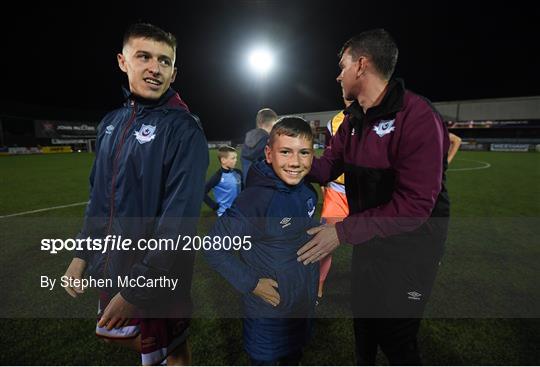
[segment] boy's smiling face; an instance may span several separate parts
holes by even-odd
[[[297,185],[310,171],[313,159],[313,141],[301,136],[295,137],[284,135],[277,135],[271,146],[266,146],[265,150],[266,160],[272,167],[277,176],[288,185]]]

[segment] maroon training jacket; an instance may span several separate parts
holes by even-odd
[[[448,130],[440,115],[426,99],[405,89],[400,80],[390,80],[385,97],[380,104],[364,112],[356,101],[345,111],[346,117],[321,158],[314,160],[308,179],[323,184],[329,182],[345,172],[346,192],[351,214],[342,222],[335,225],[341,243],[358,244],[363,243],[377,236],[383,238],[417,229],[430,217],[449,217],[449,199],[444,185],[447,153],[449,146]]]

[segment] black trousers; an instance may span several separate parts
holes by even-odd
[[[356,365],[375,365],[378,345],[388,359],[391,365],[421,365],[421,360],[417,343],[417,334],[420,323],[420,319],[375,319],[377,318],[366,319],[354,318],[355,347]]]
[[[354,323],[356,362],[361,365],[374,365],[378,345],[393,365],[417,365],[421,364],[417,341],[417,335],[421,319],[435,280],[440,260],[444,251],[448,223],[446,218],[434,218],[414,232],[385,238],[376,238],[364,244],[356,245],[353,250],[351,289],[351,298]]]

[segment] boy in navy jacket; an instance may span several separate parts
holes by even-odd
[[[302,355],[302,350],[310,335],[310,318],[313,314],[316,299],[319,267],[316,263],[306,267],[297,261],[296,251],[309,240],[307,230],[318,223],[313,217],[317,201],[316,191],[302,179],[310,170],[313,158],[313,136],[307,121],[296,117],[284,117],[278,121],[271,131],[268,144],[265,149],[266,161],[254,163],[247,179],[247,187],[238,197],[230,209],[218,219],[209,236],[226,237],[249,236],[252,247],[241,249],[240,258],[230,251],[206,251],[205,255],[211,267],[215,269],[243,295],[243,331],[244,347],[254,365],[280,364],[293,365],[298,364]]]
[[[221,166],[211,178],[206,182],[205,189],[205,195],[204,202],[212,209],[216,211],[219,217],[231,206],[243,187],[242,180],[242,171],[235,169],[237,161],[237,152],[233,147],[227,146],[223,146],[218,149],[217,155]],[[207,194],[211,189],[214,193],[215,201]]]

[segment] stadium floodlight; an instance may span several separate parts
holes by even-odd
[[[255,49],[250,52],[248,60],[249,60],[249,64],[253,71],[259,75],[262,76],[266,75],[274,66],[274,59],[272,54],[268,48],[262,47],[258,47],[260,48]]]

